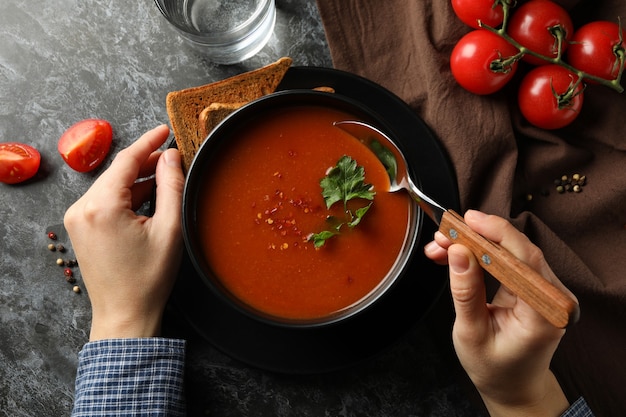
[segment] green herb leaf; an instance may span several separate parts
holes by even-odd
[[[345,224],[352,228],[359,224],[366,213],[374,202],[371,202],[365,206],[357,209],[354,213],[347,209],[347,201],[358,198],[373,201],[375,194],[372,185],[365,183],[365,175],[364,168],[360,166],[350,157],[344,155],[338,162],[336,166],[329,170],[326,176],[319,182],[322,189],[322,193],[328,209],[337,202],[343,202],[344,209],[348,222],[339,222],[334,228],[334,230],[327,230],[313,234],[309,237],[309,241],[313,241],[315,247],[318,248],[323,246],[327,240],[340,233],[340,228]]]
[[[308,239],[313,241],[315,249],[323,246],[327,240],[336,235],[339,234],[339,231],[332,231],[326,230],[319,233],[314,234]]]
[[[347,223],[349,227],[352,228],[359,224],[361,220],[365,214],[370,208],[372,206],[373,202],[372,202],[367,205],[367,206],[360,208],[355,211],[355,214],[351,222]]]
[[[390,178],[391,182],[395,181],[396,179],[398,168],[397,160],[393,152],[376,140],[373,140],[370,144],[370,149],[373,151],[384,166]]]
[[[322,193],[328,209],[337,202],[342,201],[345,209],[349,200],[356,198],[361,198],[369,200],[373,200],[375,193],[372,189],[371,184],[364,183],[365,177],[364,168],[357,165],[356,161],[350,157],[344,155],[320,182],[322,189]]]

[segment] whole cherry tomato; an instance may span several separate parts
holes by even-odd
[[[100,119],[85,119],[73,125],[63,133],[58,143],[58,150],[61,155],[67,164],[73,169],[80,172],[87,172],[92,170],[102,163],[110,148],[112,141],[112,127],[107,121]]]
[[[517,59],[508,60],[519,52],[515,47],[501,37],[485,29],[479,29],[470,32],[460,39],[451,53],[450,64],[452,73],[458,83],[467,90],[473,93],[483,95],[494,93],[503,87],[513,76],[517,68]]]
[[[482,23],[494,28],[501,26],[503,19],[503,9],[501,3],[497,0],[452,0],[451,2],[454,12],[461,21],[470,26],[476,29],[480,28],[479,21]]]
[[[11,184],[22,182],[33,177],[37,172],[39,168],[41,159],[40,153],[36,149],[29,145],[15,142],[8,142],[6,143],[0,143],[0,182]]]
[[[565,9],[549,0],[532,0],[520,6],[512,15],[507,26],[507,33],[518,43],[534,52],[550,58],[557,58],[559,42],[554,32],[558,27],[564,37],[561,43],[561,52],[564,53],[567,48],[569,39],[573,36],[574,30],[572,20]],[[535,65],[543,65],[549,62],[530,55],[524,55],[523,60]]]
[[[626,58],[626,44],[624,40],[626,39],[626,30],[622,29],[622,35],[620,38],[620,28],[618,24],[607,21],[594,21],[580,27],[574,34],[571,40],[567,55],[567,59],[570,64],[576,68],[589,74],[608,80],[612,80],[617,77],[621,61]]]
[[[566,126],[575,120],[581,110],[583,102],[583,87],[582,83],[575,84],[579,77],[561,66],[552,64],[537,67],[530,71],[523,79],[520,85],[518,95],[518,103],[521,112],[528,122],[540,128],[547,129],[557,129]]]

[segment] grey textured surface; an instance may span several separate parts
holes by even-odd
[[[267,64],[282,56],[292,56],[295,65],[332,66],[321,23],[314,0],[277,0],[278,18],[273,38],[260,54],[238,66],[215,66],[187,48],[161,17],[151,0],[127,1],[99,0],[2,0],[0,7],[0,141],[19,141],[33,145],[42,153],[42,166],[35,179],[17,186],[0,185],[0,416],[68,416],[72,405],[77,353],[87,339],[91,313],[86,293],[75,295],[55,262],[58,254],[47,251],[47,231],[56,230],[60,242],[70,246],[61,225],[65,209],[89,188],[95,177],[110,163],[113,155],[151,127],[168,121],[164,102],[167,92],[206,83]],[[194,336],[176,316],[166,322],[177,333],[189,334],[187,382],[190,415],[235,416],[411,416],[472,416],[476,414],[454,377],[456,367],[447,342],[449,306],[444,304],[436,315],[441,324],[430,325],[432,318],[414,328],[403,340],[376,359],[350,369],[329,375],[303,376],[277,375],[248,367],[211,348],[204,340]],[[89,116],[108,119],[114,127],[114,145],[103,167],[85,175],[74,172],[62,161],[56,150],[58,137],[72,124]],[[72,258],[71,248],[62,257]]]

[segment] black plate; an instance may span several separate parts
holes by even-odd
[[[365,313],[327,327],[293,328],[270,325],[253,319],[224,303],[204,285],[186,255],[183,260],[181,271],[172,295],[171,304],[197,332],[218,349],[236,359],[256,367],[276,372],[306,374],[331,371],[349,366],[374,356],[397,340],[428,312],[446,288],[445,270],[435,265],[424,256],[421,250],[424,244],[431,240],[436,227],[429,219],[425,219],[419,242],[410,262],[409,270],[379,302]],[[413,175],[425,192],[447,207],[458,209],[458,196],[455,179],[449,162],[438,142],[420,118],[402,101],[389,91],[370,81],[352,74],[332,69],[307,67],[293,67],[288,71],[278,90],[326,86],[334,88],[336,92],[363,103],[387,121],[399,140]]]

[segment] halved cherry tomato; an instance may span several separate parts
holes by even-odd
[[[450,64],[452,73],[458,83],[470,92],[481,95],[491,94],[499,90],[513,77],[518,64],[517,60],[507,63],[507,59],[515,56],[519,51],[507,41],[498,35],[485,29],[479,29],[468,33],[459,40],[451,53]]]
[[[80,172],[87,172],[93,170],[102,163],[110,148],[112,141],[112,128],[108,121],[100,119],[85,119],[73,125],[63,133],[58,143],[58,150],[61,155],[67,164],[73,169]]]
[[[596,21],[581,26],[574,34],[571,40],[567,55],[567,59],[570,64],[576,68],[589,74],[608,80],[612,80],[617,77],[620,66],[620,60],[626,58],[626,30],[622,29],[622,34],[620,38],[620,28],[618,24],[608,21]]]
[[[482,23],[494,28],[501,26],[503,22],[503,9],[498,0],[452,0],[451,2],[454,12],[461,21],[470,26],[476,29],[480,28],[479,21]]]
[[[29,145],[15,142],[8,142],[6,143],[0,143],[0,182],[11,184],[19,183],[31,178],[36,174],[39,168],[41,159],[40,153],[36,149]]]
[[[521,112],[528,122],[540,128],[547,129],[556,129],[564,127],[574,121],[581,111],[583,100],[583,83],[576,83],[578,76],[559,65],[552,64],[537,67],[530,71],[521,82],[518,94],[518,103]]]
[[[574,32],[572,20],[566,10],[557,4],[549,0],[530,0],[514,11],[508,23],[507,32],[511,37],[523,46],[534,52],[550,58],[557,58],[559,43],[553,32],[557,26],[563,35],[561,46],[562,53],[567,49],[568,41],[572,37]],[[523,60],[534,65],[543,65],[549,62],[530,55],[524,55]]]

